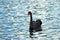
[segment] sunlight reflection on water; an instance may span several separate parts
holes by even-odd
[[[60,17],[59,19],[60,15],[59,17],[60,11],[60,4],[59,6],[60,2],[59,4],[60,1],[56,0],[29,0],[31,1],[27,0],[21,0],[23,1],[17,0],[0,0],[0,40],[60,40],[60,26],[59,28],[60,24],[59,26],[60,22]],[[30,20],[28,15],[27,17],[27,13],[28,11],[32,11],[33,15],[33,20],[40,19],[41,19],[43,23],[42,26],[43,32],[42,30],[43,34],[38,34],[41,32],[34,33],[37,34],[33,36],[36,37],[31,39],[29,36],[29,20]]]

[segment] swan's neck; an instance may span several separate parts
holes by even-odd
[[[32,13],[30,16],[30,25],[32,25],[32,20],[33,22],[32,17]]]

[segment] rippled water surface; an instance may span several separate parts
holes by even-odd
[[[60,40],[60,0],[0,0],[0,40]],[[33,20],[40,19],[41,19],[43,23],[42,26],[43,31],[42,32],[44,34],[39,34],[40,32],[34,33],[37,35],[32,36],[35,38],[30,38],[29,35],[29,24],[30,20],[29,22],[30,18],[27,14],[29,10],[30,11],[33,13]]]

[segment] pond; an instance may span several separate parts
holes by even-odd
[[[0,40],[60,40],[60,0],[0,0]],[[42,27],[43,31],[34,33],[35,34],[37,35],[33,35],[33,38],[30,38],[29,35],[29,28],[30,18],[27,14],[29,10],[30,11],[34,14],[32,14],[33,16],[33,20],[41,19],[42,23]],[[42,34],[39,33],[43,32],[42,33]]]

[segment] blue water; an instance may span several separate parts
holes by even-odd
[[[60,40],[60,0],[0,0],[0,40],[56,40]],[[32,36],[37,38],[33,38],[31,39],[29,36],[29,24],[30,20],[29,22],[30,18],[27,14],[29,10],[30,11],[33,13],[33,20],[40,19],[41,19],[43,23],[42,26],[43,31],[42,32],[44,34],[39,34],[40,32],[34,33],[37,35]]]

